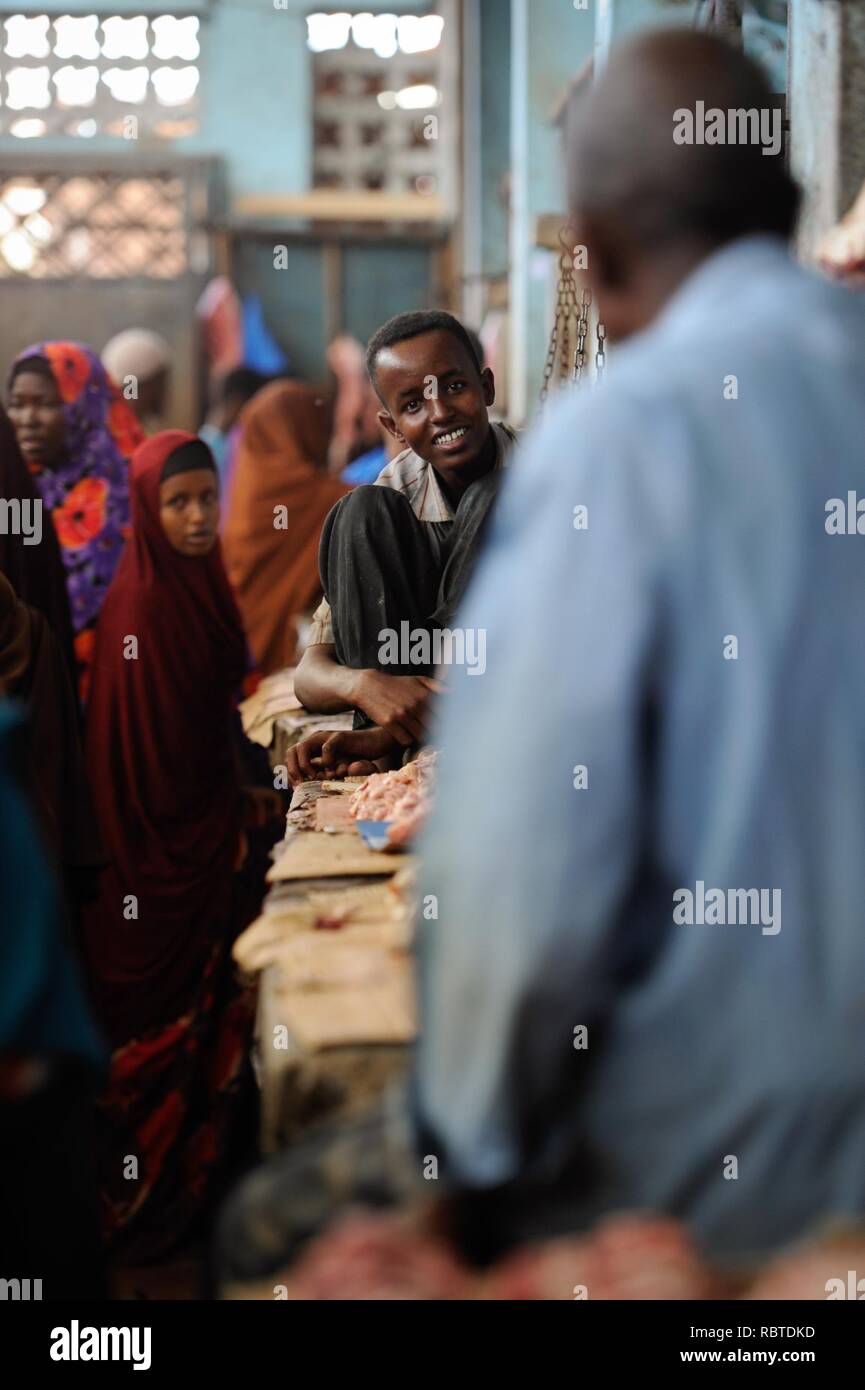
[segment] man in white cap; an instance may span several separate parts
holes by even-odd
[[[163,426],[163,419],[169,394],[172,354],[171,345],[159,334],[148,329],[132,328],[119,333],[110,340],[102,352],[103,365],[120,388],[147,433],[153,433]]]

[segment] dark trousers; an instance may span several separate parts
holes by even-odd
[[[476,563],[502,475],[495,471],[474,482],[461,497],[453,522],[419,522],[405,497],[391,488],[370,485],[359,487],[338,502],[325,521],[319,551],[319,569],[323,589],[332,611],[335,650],[338,663],[354,669],[381,669],[393,675],[432,675],[431,667],[380,663],[381,633],[385,628],[399,633],[401,623],[408,622],[413,630],[449,628]],[[358,714],[355,727],[367,726],[369,720]]]

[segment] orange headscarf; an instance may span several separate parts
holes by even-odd
[[[329,510],[350,488],[323,472],[333,419],[332,402],[323,390],[296,382],[274,382],[258,393],[243,411],[228,511],[223,534],[223,548],[229,577],[234,587],[253,654],[263,675],[293,664],[296,658],[297,617],[315,604],[321,592],[318,570],[318,548],[321,529]]]

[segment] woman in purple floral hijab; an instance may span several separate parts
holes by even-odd
[[[16,358],[9,377],[8,412],[23,456],[52,520],[60,543],[73,622],[81,699],[86,699],[97,618],[121,554],[129,529],[128,463],[132,453],[144,436],[133,412],[91,348],[71,342],[49,342],[31,346]]]

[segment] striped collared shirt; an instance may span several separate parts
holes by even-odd
[[[425,522],[453,522],[455,510],[442,488],[433,466],[410,449],[406,449],[385,466],[373,485],[392,488],[405,496],[418,520]],[[334,644],[330,606],[324,598],[314,613],[307,645]],[[517,437],[509,426],[495,422],[492,427],[496,445],[495,470],[503,468]]]

